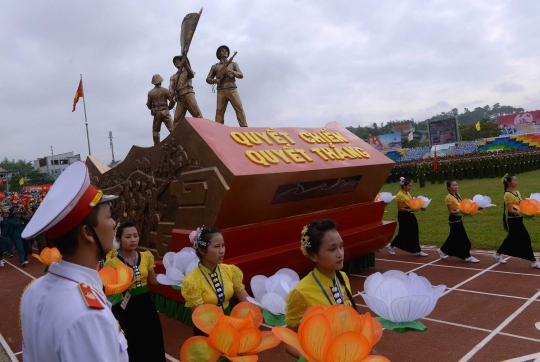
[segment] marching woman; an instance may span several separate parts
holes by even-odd
[[[445,198],[445,203],[449,212],[448,222],[450,226],[450,233],[443,246],[437,250],[441,258],[445,259],[449,256],[454,256],[466,261],[474,263],[480,262],[470,254],[471,243],[468,237],[463,224],[462,218],[459,214],[459,203],[461,202],[461,198],[457,191],[458,191],[457,181],[449,180],[445,183],[449,193]]]
[[[401,188],[396,196],[396,200],[398,211],[398,223],[399,227],[398,234],[391,243],[387,245],[388,250],[391,255],[395,255],[394,247],[397,247],[407,252],[412,253],[416,256],[420,256],[424,257],[429,255],[421,251],[419,240],[419,229],[417,220],[413,212],[412,213],[407,205],[408,200],[413,199],[409,192],[412,187],[412,181],[408,178],[400,177],[400,184]]]
[[[133,269],[134,277],[147,275],[145,277],[134,282],[124,294],[123,301],[113,306],[112,311],[124,331],[128,344],[129,361],[165,361],[165,354],[162,329],[159,317],[149,292],[148,285],[159,285],[154,269],[154,255],[148,251],[140,252],[136,250],[139,243],[139,232],[132,222],[123,222],[117,229],[116,238],[121,247],[117,250],[113,250],[107,254],[105,265],[115,268],[121,263]]]
[[[518,210],[514,208],[514,205],[518,205],[522,202],[522,198],[520,192],[516,190],[518,184],[516,175],[509,174],[505,174],[502,179],[504,186],[503,226],[508,233],[502,244],[493,256],[499,263],[504,264],[506,263],[501,254],[503,254],[531,261],[531,266],[540,270],[540,262],[537,261],[533,253],[530,236],[523,223],[523,219]],[[505,214],[506,208],[508,208],[508,215]]]
[[[185,300],[185,306],[190,307],[193,311],[199,306],[203,304],[211,304],[216,305],[223,309],[225,314],[230,314],[230,300],[233,296],[241,302],[247,301],[248,294],[243,283],[243,274],[241,270],[234,265],[223,264],[225,252],[225,242],[220,230],[212,227],[203,227],[193,231],[190,235],[190,239],[200,261],[198,267],[192,270],[185,278],[182,283],[181,290],[183,296]],[[194,336],[205,336],[204,332],[194,326]]]
[[[315,269],[305,277],[291,290],[286,299],[285,320],[288,326],[295,330],[299,325],[305,312],[309,307],[317,305],[327,305],[344,304],[356,308],[351,291],[349,280],[346,274],[340,271],[343,267],[344,259],[344,248],[342,239],[333,220],[324,220],[320,221],[313,221],[302,230],[301,245],[302,253],[314,263]],[[299,352],[287,344],[286,349],[288,353],[297,358],[301,357]]]

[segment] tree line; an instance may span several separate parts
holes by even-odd
[[[14,159],[10,161],[5,157],[0,163],[0,167],[11,172],[18,172],[19,176],[12,177],[9,181],[10,191],[20,191],[25,186],[31,186],[45,184],[52,184],[55,180],[53,175],[41,172],[40,170],[34,170],[33,167],[32,162],[20,159],[16,161]],[[0,185],[0,191],[4,191],[7,189],[6,185]],[[24,177],[24,185],[19,184],[21,177]]]

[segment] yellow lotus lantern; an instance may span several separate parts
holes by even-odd
[[[478,203],[473,201],[469,199],[463,199],[459,204],[459,208],[461,215],[467,217],[477,213],[480,213]]]
[[[146,274],[133,280],[133,270],[122,263],[117,265],[116,269],[108,266],[106,266],[98,272],[101,280],[105,288],[105,294],[108,296],[121,293],[125,291],[133,282],[142,278],[146,276]]]
[[[47,247],[45,247],[41,252],[39,255],[34,253],[31,255],[36,258],[42,263],[46,265],[45,269],[42,271],[47,272],[48,270],[50,265],[54,262],[58,263],[62,256],[59,251],[56,247],[51,248]]]
[[[407,201],[407,204],[412,211],[416,211],[421,210],[425,203],[425,201],[419,198],[412,198]]]
[[[537,200],[533,199],[525,199],[518,205],[514,205],[515,208],[518,209],[521,214],[528,219],[534,218],[540,211],[540,204]]]
[[[390,362],[387,358],[380,356],[369,356],[371,349],[380,339],[382,335],[382,327],[379,321],[374,318],[368,313],[360,315],[351,307],[338,304],[330,307],[326,306],[313,306],[304,315],[297,334],[286,327],[273,327],[272,332],[280,339],[287,344],[297,349],[304,359],[310,362],[341,362],[345,361],[356,362]]]
[[[192,319],[195,325],[209,337],[199,336],[190,338],[183,345],[180,352],[180,360],[192,362],[216,362],[222,356],[233,362],[254,362],[258,360],[257,353],[277,346],[281,341],[270,331],[261,332],[258,328],[261,324],[263,319],[261,311],[254,305],[248,302],[242,302],[234,307],[230,316],[226,316],[220,308],[214,305],[206,304],[199,307],[193,312]]]

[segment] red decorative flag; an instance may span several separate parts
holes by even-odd
[[[74,97],[73,109],[72,111],[73,113],[76,109],[76,105],[78,102],[80,97],[84,97],[83,93],[82,80],[83,79],[81,79],[77,90]]]
[[[433,167],[433,171],[436,172],[437,172],[438,167],[437,163],[437,159],[436,148],[436,146],[434,150]]]

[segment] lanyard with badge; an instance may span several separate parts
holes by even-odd
[[[312,270],[312,275],[315,280],[324,294],[330,304],[330,305],[337,304],[344,304],[344,300],[342,291],[340,283],[334,278],[334,282],[335,286],[330,286],[328,287],[331,293],[334,302],[333,304],[325,289],[315,274]]]
[[[219,279],[215,271],[209,275],[212,281],[212,284],[206,275],[201,268],[199,262],[199,269],[206,281],[214,291],[216,295],[218,302],[217,306],[223,309],[225,299],[224,282],[219,264],[216,268],[219,273]],[[222,282],[220,284],[220,277]]]
[[[133,266],[133,279],[141,276],[139,269],[137,265],[138,261],[138,252],[135,253],[135,254]],[[120,305],[121,309],[125,309],[131,297],[130,291],[132,288],[132,286],[130,286],[125,295],[123,300]],[[119,255],[126,266],[131,267],[123,257],[122,253],[120,251]],[[136,288],[142,287],[142,283],[141,283],[140,279],[136,281]]]

